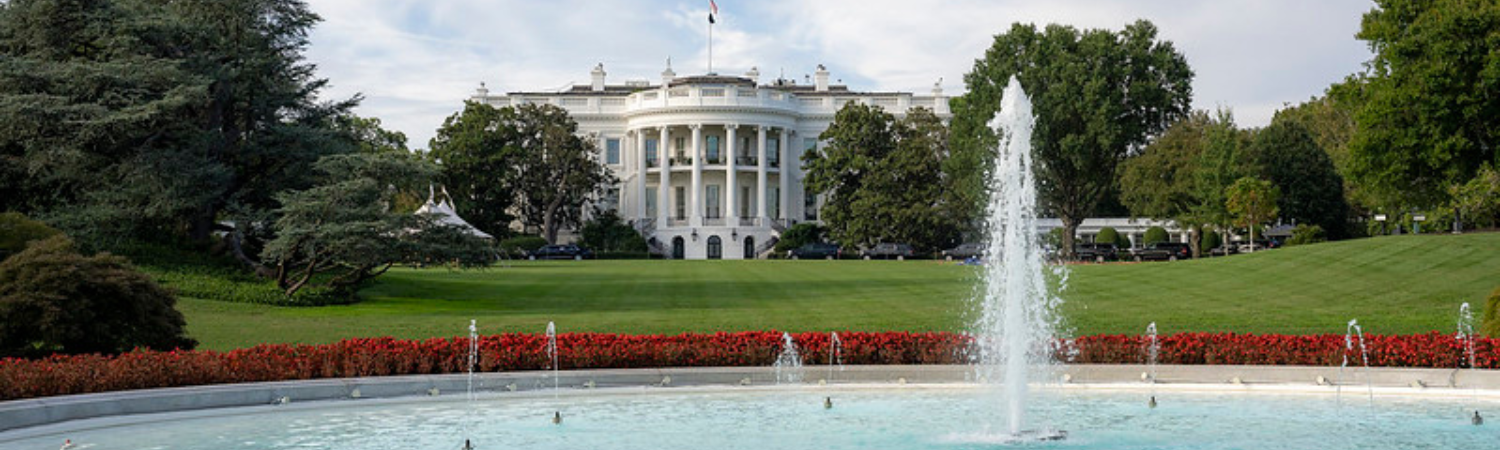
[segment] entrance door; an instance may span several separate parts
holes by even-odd
[[[713,260],[722,259],[722,241],[720,237],[716,236],[710,236],[707,242],[707,259]]]
[[[743,252],[743,259],[751,259],[755,258],[754,252],[755,246],[753,237],[747,236],[744,241]]]
[[[672,259],[684,259],[685,248],[684,247],[684,241],[682,237],[678,236],[673,239],[672,244]]]

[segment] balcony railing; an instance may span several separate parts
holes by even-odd
[[[713,165],[723,164],[723,159],[719,157],[711,157],[713,156],[705,158],[706,164]]]
[[[705,226],[725,226],[725,219],[717,217],[705,217],[703,221]]]
[[[656,159],[647,159],[646,163],[646,167],[651,168],[655,168],[659,166],[659,161]]]
[[[693,160],[689,157],[674,157],[670,159],[671,164],[675,166],[686,165],[691,165]]]
[[[675,226],[673,227],[682,226],[686,226],[689,221],[685,216],[681,216],[677,217],[669,218],[668,222],[670,226]]]
[[[772,160],[768,162],[768,166],[772,168],[779,168],[779,161],[777,160]]]
[[[754,166],[759,164],[757,158],[749,156],[744,156],[736,158],[736,164],[746,166]]]
[[[743,217],[739,219],[739,226],[746,227],[752,227],[757,226],[758,222],[758,218],[748,217]]]

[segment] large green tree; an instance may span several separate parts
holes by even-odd
[[[510,224],[515,218],[511,211],[517,199],[517,193],[510,179],[520,154],[515,127],[515,110],[511,108],[500,109],[480,102],[466,102],[463,110],[447,118],[429,144],[429,156],[441,165],[442,171],[437,180],[448,190],[456,208],[467,222],[493,236],[502,237],[510,234]]]
[[[0,206],[47,218],[86,239],[184,237],[203,242],[223,223],[262,224],[276,206],[274,195],[282,190],[306,188],[311,181],[307,168],[321,156],[354,151],[333,123],[358,100],[322,103],[316,95],[326,84],[303,59],[308,33],[319,19],[301,0],[230,0],[203,2],[148,0],[14,0],[0,8],[0,110],[0,193]]]
[[[1349,145],[1353,173],[1389,207],[1416,208],[1443,206],[1451,186],[1469,181],[1484,163],[1500,164],[1500,94],[1500,16],[1500,2],[1489,0],[1376,0],[1376,7],[1364,15],[1358,38],[1367,42],[1374,54],[1368,73],[1368,102],[1355,114],[1358,130]]]
[[[1202,225],[1212,223],[1212,218],[1204,213],[1203,205],[1217,197],[1200,188],[1199,169],[1205,168],[1201,163],[1205,149],[1209,143],[1209,128],[1218,125],[1206,111],[1196,111],[1173,125],[1139,154],[1128,159],[1121,165],[1120,185],[1121,199],[1134,216],[1170,220],[1190,230],[1193,235],[1189,242],[1195,256],[1200,254],[1197,232]]]
[[[517,205],[522,223],[540,229],[544,238],[550,243],[556,244],[558,234],[562,229],[580,227],[585,205],[603,189],[615,182],[613,174],[601,161],[593,138],[579,135],[576,123],[565,110],[554,105],[540,105],[528,104],[514,108],[514,129],[519,157],[512,173],[513,185],[519,195]]]
[[[1343,195],[1343,181],[1327,154],[1319,147],[1312,134],[1296,121],[1274,121],[1270,125],[1256,133],[1249,147],[1249,158],[1256,176],[1269,181],[1277,187],[1281,194],[1277,203],[1281,218],[1322,227],[1333,240],[1348,236],[1348,207]]]
[[[1138,21],[1117,32],[1100,29],[1082,30],[1055,24],[1040,30],[1033,25],[1014,24],[1008,32],[996,36],[993,44],[965,77],[968,92],[954,101],[953,129],[955,158],[975,167],[990,167],[998,139],[986,125],[998,110],[1004,86],[1015,75],[1033,101],[1036,120],[1032,142],[1039,188],[1045,208],[1064,222],[1063,252],[1071,252],[1077,226],[1114,186],[1119,163],[1189,111],[1192,73],[1184,57],[1171,42],[1158,40],[1156,27],[1148,21]],[[957,175],[971,178],[956,183],[971,190],[983,186],[984,169],[973,169]],[[969,193],[965,198],[976,199],[981,195]]]
[[[1270,181],[1248,176],[1240,178],[1225,191],[1226,207],[1235,225],[1248,229],[1252,244],[1252,252],[1257,228],[1277,218],[1278,214],[1277,202],[1280,195],[1278,188]]]
[[[820,137],[828,144],[822,151],[803,154],[807,186],[811,191],[827,195],[821,216],[833,238],[844,245],[871,245],[881,242],[907,243],[919,249],[931,250],[954,244],[964,220],[963,212],[953,206],[942,169],[948,150],[947,127],[929,110],[917,107],[899,120],[879,107],[850,103],[841,108],[828,128]]]

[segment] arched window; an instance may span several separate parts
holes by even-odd
[[[718,236],[709,236],[707,243],[707,259],[715,260],[716,259],[722,259],[722,239]]]
[[[678,236],[673,238],[672,243],[672,259],[685,259],[685,254],[684,241],[682,237]]]
[[[753,237],[747,236],[744,241],[743,252],[743,259],[752,259],[756,257],[755,253],[755,242]]]

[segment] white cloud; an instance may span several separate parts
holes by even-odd
[[[924,3],[893,0],[769,0],[746,2],[720,1],[720,22],[714,29],[714,66],[718,73],[738,73],[757,65],[766,81],[784,70],[788,78],[800,79],[821,62],[853,89],[925,91],[941,76],[949,93],[962,91],[962,77],[998,34],[1015,22],[1062,23],[1082,28],[1118,28],[1138,18],[1154,21],[1164,39],[1173,41],[1195,70],[1195,108],[1232,107],[1244,125],[1264,125],[1282,104],[1301,102],[1358,69],[1370,55],[1363,43],[1354,39],[1362,13],[1373,7],[1368,1],[1227,0],[1216,2],[1157,1],[1113,2],[1099,0],[1037,1],[942,0]],[[612,82],[629,78],[655,80],[669,55],[679,75],[706,70],[707,1],[638,2],[565,0],[545,2],[458,0],[311,0],[312,7],[327,20],[314,31],[309,57],[334,84],[324,97],[340,99],[361,91],[367,98],[358,113],[381,118],[391,128],[408,133],[414,147],[423,148],[436,129],[483,80],[495,91],[544,90],[587,81],[594,63],[604,63]]]

